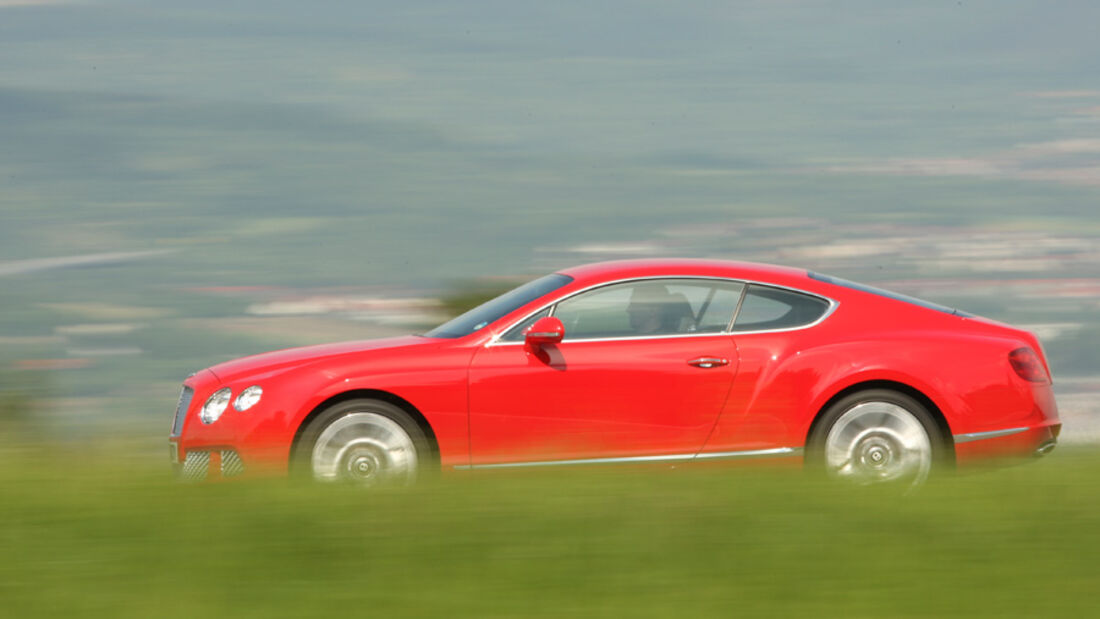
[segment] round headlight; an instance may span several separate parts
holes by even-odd
[[[228,388],[224,388],[217,391],[209,397],[203,406],[200,412],[200,419],[205,424],[210,424],[214,422],[224,413],[228,406],[231,396],[231,390]]]
[[[245,411],[258,403],[261,398],[263,391],[259,385],[254,385],[247,388],[239,394],[234,403],[234,408],[239,411]]]

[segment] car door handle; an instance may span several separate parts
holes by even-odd
[[[725,358],[713,357],[701,357],[688,361],[688,364],[703,369],[723,366],[728,365],[729,360]]]

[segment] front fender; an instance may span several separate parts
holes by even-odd
[[[329,402],[346,397],[369,397],[380,392],[406,403],[422,416],[436,439],[441,466],[469,465],[469,444],[467,398],[467,381],[469,361],[472,355],[469,349],[438,350],[429,360],[418,357],[403,360],[389,359],[386,364],[368,364],[361,367],[348,367],[336,372],[331,369],[295,381],[298,393],[310,394],[298,403],[282,428],[280,440],[289,448],[298,430],[314,416],[326,408]]]
[[[238,372],[226,381],[209,371],[203,373],[204,381],[196,393],[180,443],[184,450],[230,447],[237,451],[249,470],[266,469],[286,470],[294,437],[302,426],[331,399],[350,393],[385,392],[408,403],[425,419],[437,440],[442,464],[468,464],[468,428],[466,387],[467,371],[471,353],[469,349],[440,347],[429,354],[418,351],[386,351],[385,355],[369,352],[259,369],[254,372]],[[196,411],[216,388],[229,387],[235,395],[255,383],[265,390],[257,406],[243,412],[231,408],[213,424],[205,425],[197,420]]]

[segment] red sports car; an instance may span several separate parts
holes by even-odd
[[[805,270],[745,263],[690,260],[647,260],[594,264],[568,269],[527,283],[422,335],[291,349],[230,361],[199,372],[186,379],[170,433],[171,456],[183,478],[197,479],[291,472],[364,484],[406,484],[427,473],[515,467],[734,460],[751,457],[796,458],[858,483],[920,484],[933,469],[996,456],[1044,454],[1054,447],[1060,428],[1049,370],[1034,334],[945,307]]]

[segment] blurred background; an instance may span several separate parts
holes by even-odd
[[[1052,362],[1069,447],[1100,442],[1100,4],[1092,1],[958,0],[919,2],[868,0],[625,1],[295,2],[276,0],[0,0],[0,421],[9,447],[23,436],[71,447],[75,463],[98,445],[112,444],[167,477],[164,447],[181,380],[194,371],[234,357],[276,348],[420,331],[491,292],[554,269],[596,260],[652,256],[716,257],[798,266],[870,283],[1035,330]],[[48,500],[13,481],[42,464],[50,488],[61,463],[21,462],[8,450],[0,476],[9,503],[6,551],[38,560],[30,571],[0,572],[0,596],[20,590],[23,611],[71,611],[95,595],[104,616],[121,616],[118,595],[94,578],[124,526],[136,526],[150,544],[209,534],[188,511],[230,500],[230,491],[184,499],[152,481],[138,493],[154,506],[118,524],[112,502],[71,481]],[[251,511],[217,530],[238,555],[270,559],[260,573],[279,582],[285,562],[311,557],[319,546],[248,545],[236,534],[317,525],[324,547],[335,554],[361,499],[341,497],[333,521],[289,507],[280,491],[250,489],[242,500],[287,508],[257,525]],[[695,566],[707,540],[665,535],[647,547],[630,538],[597,561],[579,550],[560,566],[576,579],[515,581],[504,615],[533,614],[523,595],[547,583],[597,599],[601,592],[630,593],[629,574],[599,591],[585,587],[587,569],[617,574],[616,558],[659,564],[654,553],[670,551]],[[1083,523],[1098,500],[1066,499],[1062,486],[1038,515],[1029,496],[1013,526],[991,528],[980,518],[1012,502],[1004,496],[982,497],[966,531],[1002,531],[1032,544],[1058,506],[1081,505],[1069,521]],[[612,539],[624,514],[593,500],[623,480],[570,486],[564,523],[602,522]],[[775,521],[739,520],[763,540],[813,530],[807,512],[843,519],[845,501],[773,510]],[[848,521],[833,548],[863,578],[894,574],[841,549],[862,544],[867,523]],[[701,531],[722,531],[706,482],[659,482],[670,495],[715,516]],[[561,530],[532,523],[514,500],[497,517],[515,543]],[[48,530],[41,513],[92,513],[63,527],[54,547],[16,544],[24,532]],[[44,605],[18,582],[52,583],[55,572],[81,578],[86,588]],[[791,602],[783,586],[753,588],[755,575],[741,573],[761,613]],[[482,540],[483,560],[541,558],[553,548],[522,547],[518,555]],[[1040,555],[1054,569],[1080,540],[1057,538]],[[891,551],[908,557],[910,574],[930,570],[904,534]],[[1013,548],[989,536],[976,553],[1005,563]],[[836,600],[828,587],[785,608],[806,611]],[[70,563],[48,560],[89,539],[101,542]],[[732,504],[776,501],[771,489],[726,497]],[[458,498],[454,519],[474,528],[473,498]],[[763,545],[745,540],[724,557],[761,558]],[[216,609],[235,592],[215,588],[211,606],[182,606],[176,613]],[[169,596],[180,568],[156,581],[130,574]],[[944,557],[967,547],[957,530],[944,538]],[[1030,578],[1022,562],[1011,590],[1024,597]],[[396,521],[428,503],[388,504]],[[856,613],[907,614],[868,600]],[[140,528],[172,512],[173,532]],[[952,502],[982,489],[981,483],[945,491]],[[1074,465],[1087,490],[1096,458]],[[640,499],[623,504],[660,517],[663,508]],[[365,566],[346,556],[328,567],[350,573]],[[998,613],[1032,608],[1008,595]],[[938,611],[993,612],[977,602]],[[929,518],[909,513],[898,521],[919,529]],[[404,549],[395,544],[377,565],[391,565]],[[165,560],[134,549],[134,565]],[[270,599],[260,584],[241,605]],[[165,609],[151,598],[131,616]],[[1075,573],[1082,592],[1096,584],[1096,577]],[[879,581],[881,593],[907,586],[901,580]],[[392,592],[412,592],[419,584],[399,579]],[[1051,478],[1006,478],[1030,488]],[[635,481],[636,499],[652,489]],[[818,572],[829,583],[835,562]]]
[[[789,264],[860,280],[1034,329],[1050,354],[1064,407],[1070,415],[1100,394],[1100,23],[1100,5],[1090,1],[830,2],[811,0],[729,2],[376,2],[0,0],[0,354],[4,389],[35,397],[34,412],[15,410],[51,434],[164,437],[183,376],[232,357],[280,347],[411,332],[440,321],[464,290],[495,290],[554,269],[595,260],[648,256],[716,257]]]

